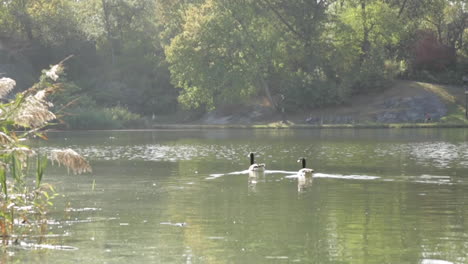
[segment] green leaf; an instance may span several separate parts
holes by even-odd
[[[6,172],[4,166],[0,166],[0,183],[2,187],[2,191],[6,198],[6,201],[8,198],[7,187],[6,176]]]
[[[42,156],[39,153],[37,157],[36,172],[36,187],[39,188],[40,184],[41,184],[45,169],[46,169],[47,165],[47,158]]]

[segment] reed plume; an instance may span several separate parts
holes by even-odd
[[[52,162],[53,165],[55,161],[60,165],[64,165],[68,170],[72,170],[74,174],[80,174],[88,172],[93,172],[88,162],[80,155],[72,149],[66,149],[62,150],[56,149],[50,152],[49,158]]]
[[[17,85],[14,80],[7,78],[0,78],[0,119],[0,240],[3,246],[8,245],[13,237],[17,242],[26,237],[30,239],[36,231],[41,239],[48,229],[46,228],[48,207],[52,205],[51,200],[57,195],[51,185],[41,184],[47,163],[47,159],[22,142],[32,135],[46,139],[41,130],[49,125],[50,121],[56,119],[55,114],[49,110],[53,105],[49,102],[47,97],[62,88],[62,84],[56,82],[63,70],[63,62],[71,57],[71,55],[57,65],[53,66],[48,70],[43,71],[39,81],[30,88],[17,94],[9,100],[2,99]],[[76,152],[70,149],[63,150],[51,150],[48,156],[52,163],[56,162],[67,167],[68,171],[72,170],[76,174],[91,172],[91,168],[88,162]],[[36,177],[35,188],[31,188],[31,184],[27,182],[32,177],[26,177],[35,172]],[[35,164],[31,161],[31,157],[35,158]]]
[[[27,95],[23,103],[16,113],[12,118],[15,123],[20,126],[25,127],[37,128],[46,125],[50,121],[56,119],[56,116],[49,109],[52,105],[51,103],[45,100],[46,94],[46,90],[39,90],[36,94],[32,95]]]
[[[56,80],[60,77],[59,76],[63,71],[63,69],[62,62],[60,63],[55,65],[51,67],[51,69],[45,73],[47,77],[48,77],[54,81],[58,81]]]
[[[6,95],[15,87],[16,83],[13,79],[7,78],[6,79],[5,77],[0,79],[0,98],[2,98]]]

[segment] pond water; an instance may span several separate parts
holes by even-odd
[[[86,175],[68,175],[65,168],[49,167],[44,181],[52,183],[63,197],[57,198],[50,216],[49,232],[40,246],[26,244],[3,252],[0,262],[61,263],[418,263],[426,264],[468,263],[468,129],[339,130],[181,130],[73,132],[48,133],[49,140],[35,143],[42,150],[59,147],[70,147],[87,157],[93,168],[93,173]],[[294,174],[300,167],[296,160],[305,156],[308,165],[317,171],[312,182],[298,181]],[[256,161],[266,163],[267,172],[253,177],[245,171],[249,165],[247,154],[252,151],[256,153]]]

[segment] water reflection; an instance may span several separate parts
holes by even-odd
[[[298,192],[300,193],[305,191],[312,186],[313,181],[313,177],[301,176],[299,176],[298,179]]]
[[[59,168],[48,175],[72,204],[64,220],[63,212],[55,213],[58,224],[51,224],[50,233],[59,236],[46,238],[45,245],[68,245],[80,249],[73,251],[50,250],[44,255],[29,251],[14,251],[13,261],[53,263],[69,262],[146,263],[262,263],[283,262],[316,263],[409,263],[465,263],[468,249],[468,172],[467,133],[463,131],[380,130],[260,131],[211,131],[186,132],[160,131],[135,134],[121,133],[74,137],[69,135],[67,140],[53,136],[44,148],[70,146],[89,157],[95,169],[96,191],[91,191],[91,177],[66,176]],[[246,169],[245,153],[254,148],[269,167],[262,175],[251,175]],[[317,172],[309,182],[299,179],[294,161],[299,156],[309,157]]]
[[[248,175],[248,188],[250,192],[256,192],[257,183],[260,181],[265,181],[265,171],[253,171],[249,170]]]
[[[42,249],[57,250],[66,250],[64,251],[73,250],[78,250],[78,248],[70,246],[62,245],[55,245],[41,244],[22,242],[19,243],[19,244],[15,246],[21,249],[28,250],[38,250]]]
[[[455,263],[451,262],[443,260],[431,259],[423,259],[421,262],[421,264],[453,264]]]
[[[425,165],[429,165],[441,168],[450,168],[458,165],[456,164],[458,163],[463,166],[468,166],[468,143],[459,144],[455,144],[446,142],[439,142],[435,143],[431,142],[425,142],[427,143],[409,144],[409,151],[410,155],[414,157],[417,162]]]
[[[430,142],[413,143],[373,144],[367,144],[344,142],[332,142],[327,144],[321,143],[312,146],[290,145],[285,150],[282,145],[258,147],[258,153],[264,156],[264,160],[268,163],[269,168],[274,168],[274,164],[288,164],[282,157],[291,155],[291,153],[299,153],[299,155],[310,155],[314,164],[325,164],[336,163],[340,165],[353,166],[358,164],[363,165],[379,165],[383,168],[388,168],[391,162],[405,170],[412,160],[422,166],[434,167],[440,169],[463,168],[468,166],[468,143]],[[201,144],[197,141],[192,144],[173,144],[117,145],[108,146],[104,145],[83,146],[75,145],[66,145],[71,147],[81,154],[92,160],[126,160],[159,161],[168,161],[173,162],[195,160],[221,160],[239,162],[239,157],[243,157],[251,146],[246,144],[230,145]],[[42,152],[49,151],[52,147],[41,147]],[[362,164],[363,159],[373,163]],[[369,159],[370,155],[374,157]]]

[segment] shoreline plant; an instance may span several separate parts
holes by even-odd
[[[45,170],[49,161],[53,164],[63,165],[76,174],[91,172],[91,168],[88,162],[76,152],[70,149],[54,149],[47,153],[43,153],[25,144],[26,140],[33,137],[47,138],[43,132],[57,117],[50,109],[54,106],[48,100],[48,96],[59,91],[62,87],[59,78],[64,70],[64,63],[69,57],[48,69],[42,72],[38,82],[28,89],[13,96],[9,100],[6,96],[15,89],[16,81],[9,78],[0,78],[0,184],[1,188],[0,195],[0,237],[3,247],[22,243],[26,241],[30,242],[41,243],[47,228],[47,218],[48,208],[52,205],[52,201],[57,195],[52,185],[42,182]]]

